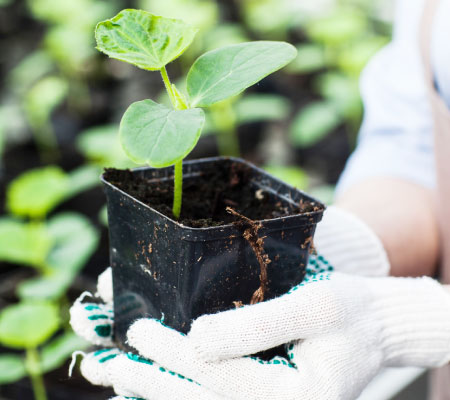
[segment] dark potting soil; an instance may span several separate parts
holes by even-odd
[[[197,228],[210,227],[239,222],[239,217],[227,211],[227,207],[254,221],[274,218],[314,211],[316,205],[306,202],[295,206],[288,202],[284,202],[274,198],[269,192],[262,191],[250,183],[250,170],[244,166],[233,163],[231,168],[209,171],[193,178],[187,177],[183,178],[183,195],[181,216],[178,222],[186,226]],[[143,178],[127,170],[106,169],[105,174],[105,179],[128,194],[170,218],[173,218],[172,212],[173,192],[173,179],[157,181]]]

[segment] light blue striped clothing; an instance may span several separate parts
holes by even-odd
[[[392,42],[378,53],[371,61],[362,74],[360,84],[365,109],[364,120],[360,131],[357,148],[349,159],[337,187],[338,194],[354,184],[371,177],[398,177],[431,188],[435,187],[435,173],[433,149],[433,124],[430,105],[427,96],[418,38],[424,4],[424,0],[398,0],[397,4],[393,38]],[[442,0],[434,22],[432,42],[432,59],[437,88],[450,107],[450,0]]]

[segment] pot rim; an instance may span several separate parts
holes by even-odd
[[[278,184],[291,190],[299,192],[303,196],[321,209],[314,211],[261,220],[254,220],[263,224],[263,232],[268,232],[276,230],[280,230],[279,222],[283,222],[288,226],[283,226],[282,229],[292,229],[307,225],[318,223],[321,219],[326,207],[322,202],[313,198],[305,192],[286,183],[270,174],[266,171],[243,159],[235,157],[229,157],[220,156],[216,157],[210,157],[183,161],[183,165],[203,163],[215,161],[225,161],[229,160],[243,164],[259,173],[267,176]],[[202,234],[200,233],[222,232],[236,227],[231,223],[217,226],[196,228],[184,225],[162,213],[129,194],[108,181],[105,177],[106,172],[103,172],[100,177],[103,184],[119,192],[125,196],[162,217],[173,224],[184,230],[189,230],[195,235],[195,233]],[[264,187],[264,190],[269,191],[276,195],[293,204],[292,200],[281,195],[277,191]],[[154,167],[146,166],[130,169],[131,172],[144,171],[150,169],[155,169]],[[277,227],[271,227],[276,223]],[[188,234],[185,239],[189,239]]]

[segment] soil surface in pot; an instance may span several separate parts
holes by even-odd
[[[228,206],[245,217],[255,221],[299,214],[318,210],[317,204],[306,202],[294,206],[292,203],[277,200],[269,193],[255,187],[250,181],[251,177],[250,170],[244,166],[236,163],[230,167],[205,172],[195,178],[185,177],[183,181],[183,198],[181,215],[178,221],[183,225],[196,228],[211,227],[237,222],[240,218],[226,211]],[[173,185],[173,179],[156,181],[140,177],[128,170],[106,169],[105,174],[105,179],[128,194],[172,219]]]

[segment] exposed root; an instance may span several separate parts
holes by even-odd
[[[240,214],[230,207],[226,207],[226,211],[240,219],[236,224],[245,228],[243,236],[248,242],[252,248],[257,258],[260,268],[260,287],[254,292],[250,301],[250,304],[255,304],[263,301],[268,285],[268,280],[267,267],[271,260],[265,252],[264,249],[264,241],[265,237],[259,237],[258,232],[261,227],[261,225],[246,217]]]

